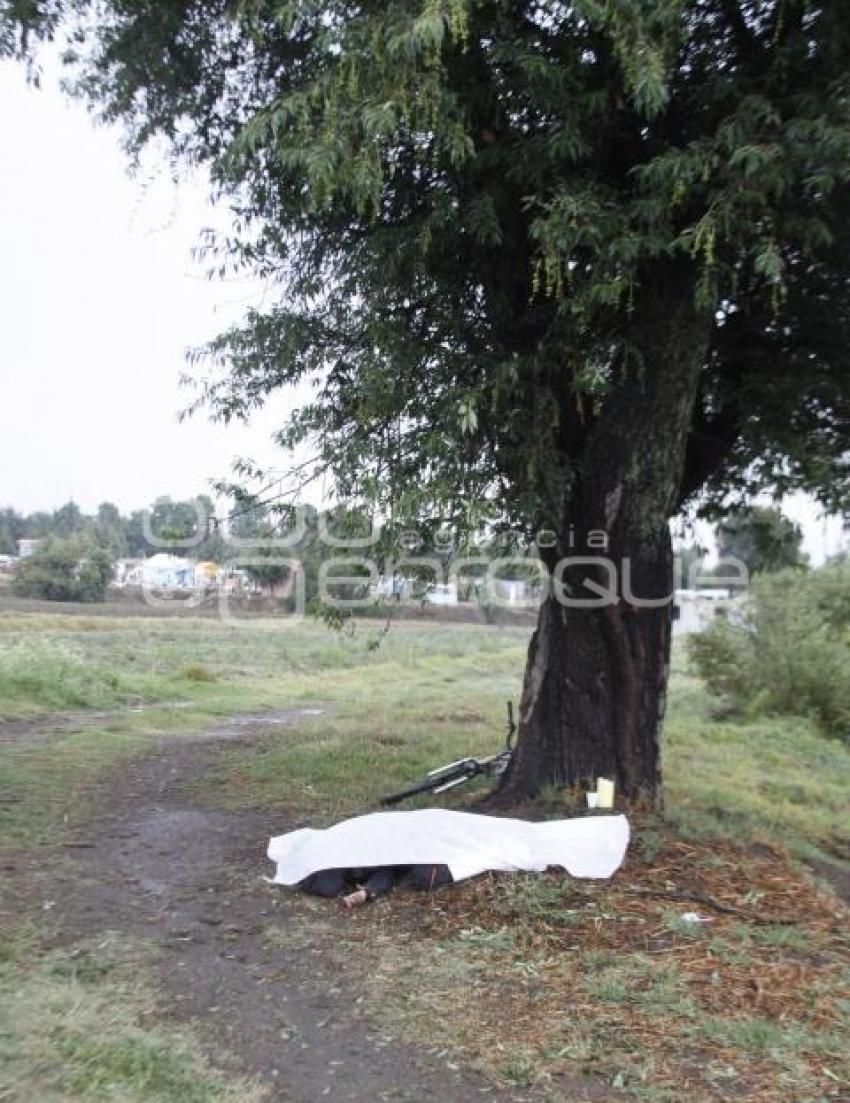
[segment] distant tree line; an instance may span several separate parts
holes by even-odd
[[[57,600],[102,601],[118,558],[141,558],[167,549],[197,560],[243,560],[246,573],[269,594],[290,582],[293,561],[298,562],[306,603],[314,607],[319,600],[319,576],[327,560],[343,555],[346,565],[326,564],[327,577],[342,576],[332,587],[336,598],[363,598],[369,593],[369,579],[376,569],[382,573],[401,555],[405,573],[423,592],[433,580],[430,567],[418,573],[416,563],[440,562],[445,570],[456,555],[469,554],[471,549],[455,547],[438,528],[417,532],[415,547],[408,542],[412,534],[386,526],[377,544],[370,547],[362,564],[356,562],[365,554],[355,546],[340,551],[322,536],[322,527],[340,537],[365,535],[371,524],[363,512],[339,507],[321,513],[311,506],[304,506],[296,519],[295,507],[255,505],[251,499],[237,501],[224,526],[217,520],[213,500],[204,494],[183,501],[160,495],[149,508],[124,515],[112,502],[104,502],[90,516],[71,500],[56,510],[25,515],[11,508],[0,509],[0,554],[16,554],[20,539],[39,539],[38,551],[19,562],[13,588],[22,595]],[[715,529],[721,561],[716,569],[703,568],[704,549],[694,544],[680,549],[683,582],[688,583],[691,567],[696,566],[703,585],[712,585],[712,575],[724,576],[723,560],[733,557],[743,561],[750,575],[807,565],[801,549],[803,531],[774,507],[746,506],[730,513]],[[515,557],[534,550],[530,545],[496,538],[487,545],[491,554],[510,556],[513,577],[526,577]],[[487,572],[481,565],[469,569],[469,581]],[[527,580],[533,581],[538,575],[530,565]]]
[[[184,500],[174,500],[168,496],[159,496],[148,509],[138,509],[125,516],[113,503],[107,501],[100,504],[94,514],[85,514],[74,501],[69,501],[54,511],[38,511],[26,515],[10,507],[0,509],[0,554],[16,555],[20,539],[41,539],[52,537],[56,539],[83,538],[94,546],[108,552],[112,559],[145,557],[158,551],[169,550],[190,554],[193,558],[217,560],[224,556],[226,549],[224,538],[217,528],[213,501],[206,494]],[[197,540],[191,547],[186,547],[185,540]]]
[[[220,561],[232,554],[225,531],[219,526],[212,499],[205,495],[179,501],[165,495],[157,497],[150,507],[123,515],[115,504],[107,501],[100,504],[94,514],[85,514],[73,500],[52,512],[42,511],[24,514],[10,507],[0,509],[0,554],[16,555],[20,539],[51,537],[62,539],[82,535],[115,558],[138,558],[169,549],[196,559]],[[720,558],[741,558],[751,574],[805,565],[806,557],[802,550],[802,530],[776,507],[744,506],[730,512],[714,529]],[[268,538],[270,555],[276,539],[293,525],[292,507],[237,507],[230,515],[227,530],[239,540]],[[369,526],[359,511],[333,510],[327,513],[330,527],[341,534],[348,529],[360,533]],[[312,507],[304,507],[306,531],[302,540],[309,558],[319,560],[318,512]],[[695,544],[678,548],[684,578],[692,564],[704,560],[705,549]],[[434,555],[440,548],[439,533],[422,530],[416,552]],[[506,543],[502,553],[516,555],[521,549]],[[273,583],[277,568],[270,567],[265,581]],[[257,565],[256,574],[264,575],[263,567]]]

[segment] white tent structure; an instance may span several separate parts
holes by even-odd
[[[140,585],[153,589],[193,589],[195,585],[195,565],[189,560],[166,553],[158,553],[137,563],[124,575],[123,585]]]

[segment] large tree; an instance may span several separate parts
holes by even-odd
[[[510,794],[534,793],[544,784],[574,785],[607,773],[633,801],[655,802],[659,779],[659,735],[668,669],[672,567],[668,518],[698,493],[709,504],[732,491],[803,486],[832,501],[846,501],[850,314],[850,23],[843,0],[321,0],[11,1],[1,42],[14,53],[74,18],[68,61],[77,68],[77,87],[106,119],[125,123],[131,152],[165,137],[175,157],[211,166],[215,190],[234,207],[233,235],[208,242],[221,267],[247,266],[274,285],[273,304],[211,343],[201,399],[219,418],[243,417],[279,388],[310,379],[316,393],[280,432],[284,445],[307,440],[343,497],[404,519],[430,514],[474,524],[486,515],[546,536],[541,554],[563,583],[542,605],[526,668],[518,752],[504,784]],[[598,551],[600,530],[617,573],[617,600],[569,608],[564,596],[594,598],[586,578],[608,585],[611,568],[563,563],[565,556]]]
[[[17,561],[12,581],[14,591],[23,596],[63,602],[103,602],[113,574],[114,564],[109,550],[100,546],[87,534],[81,531],[67,537],[49,536],[28,556]]]
[[[786,517],[777,507],[748,506],[730,511],[715,529],[720,559],[736,558],[744,563],[750,575],[766,571],[777,571],[790,567],[804,567],[808,558],[802,550],[803,532],[800,525]]]

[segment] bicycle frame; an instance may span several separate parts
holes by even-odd
[[[468,756],[430,770],[425,776],[424,780],[396,793],[381,798],[381,805],[389,805],[398,803],[413,796],[428,792],[439,794],[446,792],[470,780],[474,777],[483,775],[500,776],[507,768],[513,754],[513,745],[516,728],[513,711],[513,703],[508,701],[508,731],[505,748],[496,754],[480,759]]]

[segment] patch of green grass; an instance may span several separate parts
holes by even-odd
[[[13,743],[3,748],[3,768],[0,772],[0,847],[34,845],[49,841],[54,831],[66,817],[77,817],[84,808],[89,793],[101,772],[116,764],[120,759],[136,752],[144,742],[133,735],[132,724],[108,728],[91,728],[67,732],[54,739]]]
[[[125,761],[144,753],[163,738],[188,737],[215,727],[246,708],[258,713],[281,706],[280,690],[266,682],[239,686],[199,683],[192,688],[193,701],[182,702],[189,707],[161,704],[138,711],[126,710],[108,718],[76,716],[69,722],[22,732],[2,747],[3,766],[0,775],[0,848],[39,845],[53,841],[60,826],[84,822],[91,799],[98,796],[104,775]]]
[[[538,1067],[533,1055],[519,1052],[501,1065],[500,1072],[505,1081],[518,1088],[527,1088],[532,1086],[537,1082],[539,1075]]]
[[[696,941],[705,940],[710,932],[711,923],[686,920],[682,913],[664,908],[662,916],[665,927],[680,938]]]
[[[574,924],[578,910],[570,906],[573,897],[572,886],[562,879],[543,878],[538,875],[519,875],[499,882],[494,902],[494,909],[497,915],[506,915],[531,924],[542,923],[557,927],[568,927]]]
[[[770,933],[771,927],[759,928],[741,923],[727,929],[721,934],[715,934],[709,930],[705,932],[707,950],[720,962],[725,965],[754,967],[759,963],[753,949],[757,945],[756,932]]]
[[[505,650],[506,643],[515,645],[519,661],[528,633],[522,629],[494,629],[472,625],[421,625],[409,621],[394,626],[390,637],[377,648],[369,646],[375,634],[369,625],[357,623],[353,632],[334,632],[310,620],[294,625],[284,619],[256,619],[233,625],[203,617],[82,617],[67,615],[0,613],[0,716],[11,717],[64,708],[110,707],[132,699],[160,700],[175,696],[180,688],[191,690],[193,682],[214,680],[231,684],[250,683],[271,677],[283,681],[295,677],[396,664],[399,669],[410,669],[431,658],[447,659],[477,652],[482,660],[480,672],[485,672],[487,655]],[[458,698],[448,690],[445,698],[450,704]],[[455,676],[448,665],[440,674]]]
[[[686,1019],[697,1014],[695,1004],[688,994],[686,982],[674,965],[639,954],[605,959],[602,965],[587,964],[594,960],[590,954],[582,954],[582,966],[579,972],[583,989],[593,1000],[617,1005],[631,1005],[652,1016],[674,1016]]]
[[[300,696],[307,694],[328,708],[324,715],[285,725],[261,755],[235,747],[224,749],[207,783],[216,786],[219,796],[228,806],[298,804],[323,821],[375,806],[380,796],[404,786],[437,764],[468,755],[490,754],[504,746],[505,700],[518,695],[524,642],[509,634],[486,629],[466,634],[466,652],[458,654],[453,646],[444,653],[398,653],[404,642],[387,649],[380,663],[372,659],[355,668],[316,672],[312,677],[292,678],[291,685]],[[465,690],[447,689],[442,677],[450,669]],[[466,801],[475,791],[476,785],[466,785],[459,795]],[[435,803],[435,797],[426,795],[419,803]]]
[[[474,926],[460,929],[456,937],[460,942],[500,951],[510,950],[515,944],[514,932],[510,929],[504,927],[493,930],[487,930],[479,926]]]
[[[0,971],[0,1098],[11,1103],[78,1103],[97,1100],[124,1103],[257,1103],[263,1097],[258,1087],[246,1081],[227,1081],[211,1068],[191,1030],[151,1026],[156,1008],[150,993],[138,980],[145,961],[137,946],[107,938],[94,945],[44,953],[30,937],[6,938]]]
[[[751,928],[751,936],[755,944],[803,953],[812,949],[810,936],[805,932],[795,927],[789,926],[769,926]]]
[[[585,981],[585,986],[592,997],[597,1000],[606,1003],[624,1003],[629,992],[625,977],[607,970],[597,976],[589,978]]]
[[[57,1053],[68,1066],[68,1071],[62,1078],[72,1093],[83,1098],[111,1100],[119,1093],[131,1092],[136,1098],[165,1099],[178,1099],[183,1103],[208,1103],[209,1099],[222,1099],[222,1089],[208,1078],[198,1079],[196,1064],[186,1052],[174,1045],[173,1041],[128,1032],[117,1038],[90,1037],[77,1032],[69,1032],[55,1039]]]
[[[783,1024],[772,1020],[756,1017],[727,1018],[715,1016],[706,1018],[693,1028],[696,1033],[714,1043],[737,1051],[744,1055],[757,1057],[768,1056],[780,1062],[795,1062],[802,1053],[813,1053],[828,1057],[838,1057],[845,1054],[845,1047],[838,1035],[828,1030],[813,1030],[800,1024],[792,1023]]]
[[[606,1045],[605,1032],[593,1023],[578,1020],[570,1023],[563,1037],[543,1046],[541,1056],[546,1065],[555,1065],[566,1061],[578,1068],[587,1068],[603,1054]]]
[[[686,838],[720,836],[748,840],[763,838],[782,844],[801,857],[825,857],[835,860],[833,852],[847,846],[850,834],[846,813],[846,795],[850,788],[850,746],[824,736],[810,720],[790,717],[748,720],[714,720],[712,699],[697,678],[680,669],[670,681],[671,706],[665,728],[664,760],[665,764],[666,819]]]
[[[210,699],[192,709],[178,709],[165,705],[139,713],[128,712],[109,722],[90,722],[82,718],[50,734],[35,729],[31,735],[24,733],[3,747],[3,768],[0,772],[0,847],[38,845],[51,841],[62,824],[83,821],[91,796],[97,794],[102,776],[121,762],[141,753],[163,737],[193,733],[209,725],[214,717],[232,712],[233,700],[226,694],[224,699]]]
[[[43,636],[16,639],[0,638],[0,696],[4,716],[28,715],[44,709],[99,708],[109,707],[129,700],[162,697],[164,688],[156,677],[147,672],[113,662],[94,663],[89,661],[84,649],[69,639]]]
[[[217,676],[205,666],[199,663],[195,663],[185,667],[181,675],[189,681],[198,682],[216,682]]]
[[[725,929],[721,935],[707,931],[706,946],[710,953],[724,964],[757,966],[760,958],[759,950],[765,948],[794,960],[818,958],[829,951],[830,937],[822,933],[786,925],[761,925],[738,923]]]

